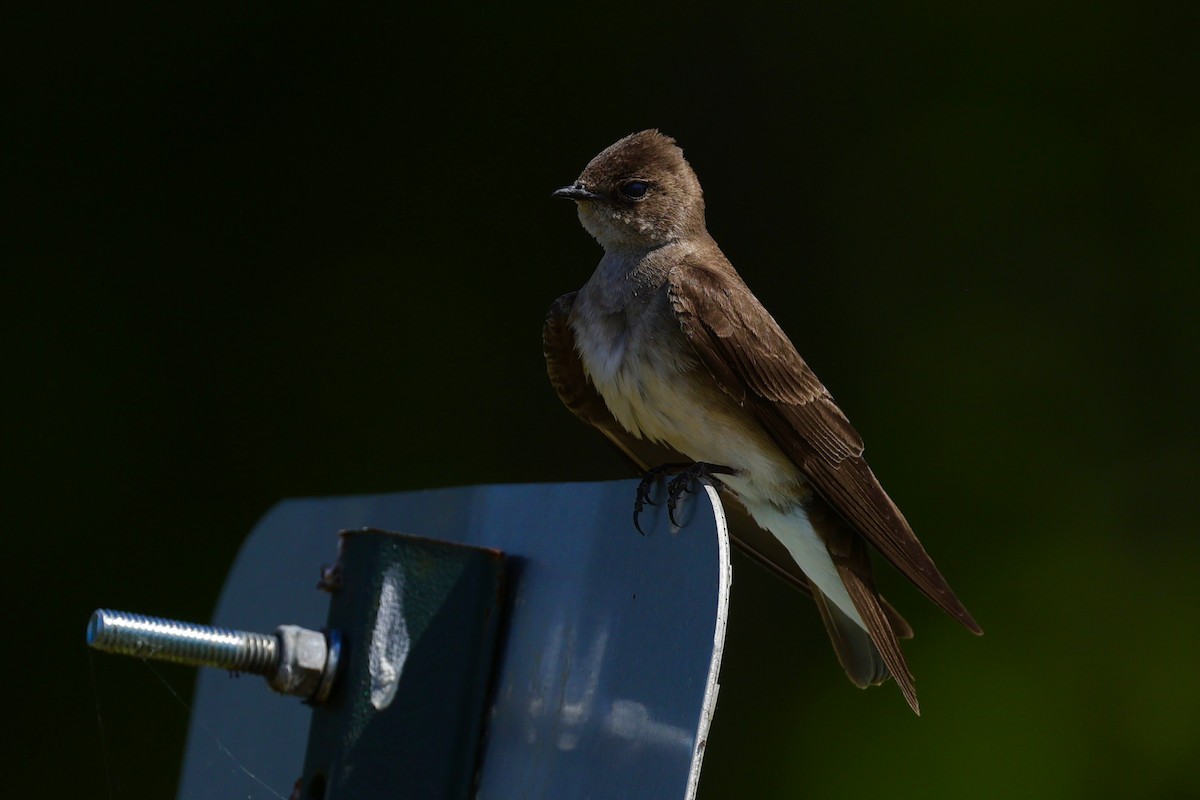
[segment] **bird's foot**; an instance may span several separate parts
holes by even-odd
[[[681,527],[674,515],[682,496],[690,491],[690,485],[693,480],[719,489],[724,488],[724,484],[716,477],[717,474],[734,475],[737,471],[729,467],[703,462],[696,462],[683,470],[667,483],[668,495],[667,507],[670,520],[677,527]]]
[[[643,476],[636,492],[633,514],[634,527],[644,536],[645,532],[641,529],[639,520],[640,514],[646,505],[656,505],[650,496],[651,489],[656,481],[664,474],[676,474],[688,468],[691,464],[683,463],[668,463],[649,469]]]
[[[668,515],[671,523],[677,527],[681,527],[675,517],[675,512],[683,495],[689,491],[690,484],[693,480],[722,489],[724,484],[716,477],[717,474],[730,475],[736,474],[736,470],[729,467],[703,462],[675,463],[661,465],[650,470],[644,475],[637,491],[634,507],[634,525],[637,530],[644,535],[639,523],[639,516],[645,505],[653,505],[650,495],[651,486],[664,474],[672,474],[676,476],[667,483],[668,500],[667,505]]]

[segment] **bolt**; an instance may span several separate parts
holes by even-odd
[[[92,648],[123,655],[265,675],[272,673],[278,660],[278,644],[275,636],[207,626],[136,614],[102,609],[94,612],[87,628],[87,642]]]
[[[328,697],[336,671],[341,640],[335,630],[327,634],[291,625],[279,626],[273,634],[254,633],[104,609],[93,612],[87,628],[87,644],[93,648],[117,654],[263,675],[276,691],[322,702]]]

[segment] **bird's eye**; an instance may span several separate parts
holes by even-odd
[[[639,180],[631,180],[624,183],[619,187],[619,191],[622,196],[628,199],[637,200],[644,198],[648,191],[649,187],[647,182]]]

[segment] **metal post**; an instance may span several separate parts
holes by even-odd
[[[499,551],[369,529],[342,533],[339,561],[327,582],[333,592],[327,626],[342,633],[339,675],[327,702],[314,708],[300,793],[303,800],[347,800],[351,798],[468,798],[473,783],[501,612],[503,557]]]

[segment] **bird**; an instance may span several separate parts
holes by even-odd
[[[543,324],[543,347],[549,379],[566,407],[610,438],[647,473],[642,486],[678,463],[690,464],[681,478],[710,480],[734,498],[766,536],[740,536],[752,554],[810,591],[839,661],[852,683],[864,689],[892,678],[914,713],[921,714],[913,679],[898,640],[912,636],[912,629],[876,589],[870,550],[878,552],[942,610],[976,635],[983,631],[953,591],[863,457],[864,441],[779,325],[745,283],[708,231],[701,183],[674,139],[653,128],[626,136],[594,156],[574,182],[552,193],[576,204],[579,221],[603,248],[603,256],[583,287],[554,301]],[[634,519],[646,495],[639,488]],[[672,481],[672,503],[679,489]]]

